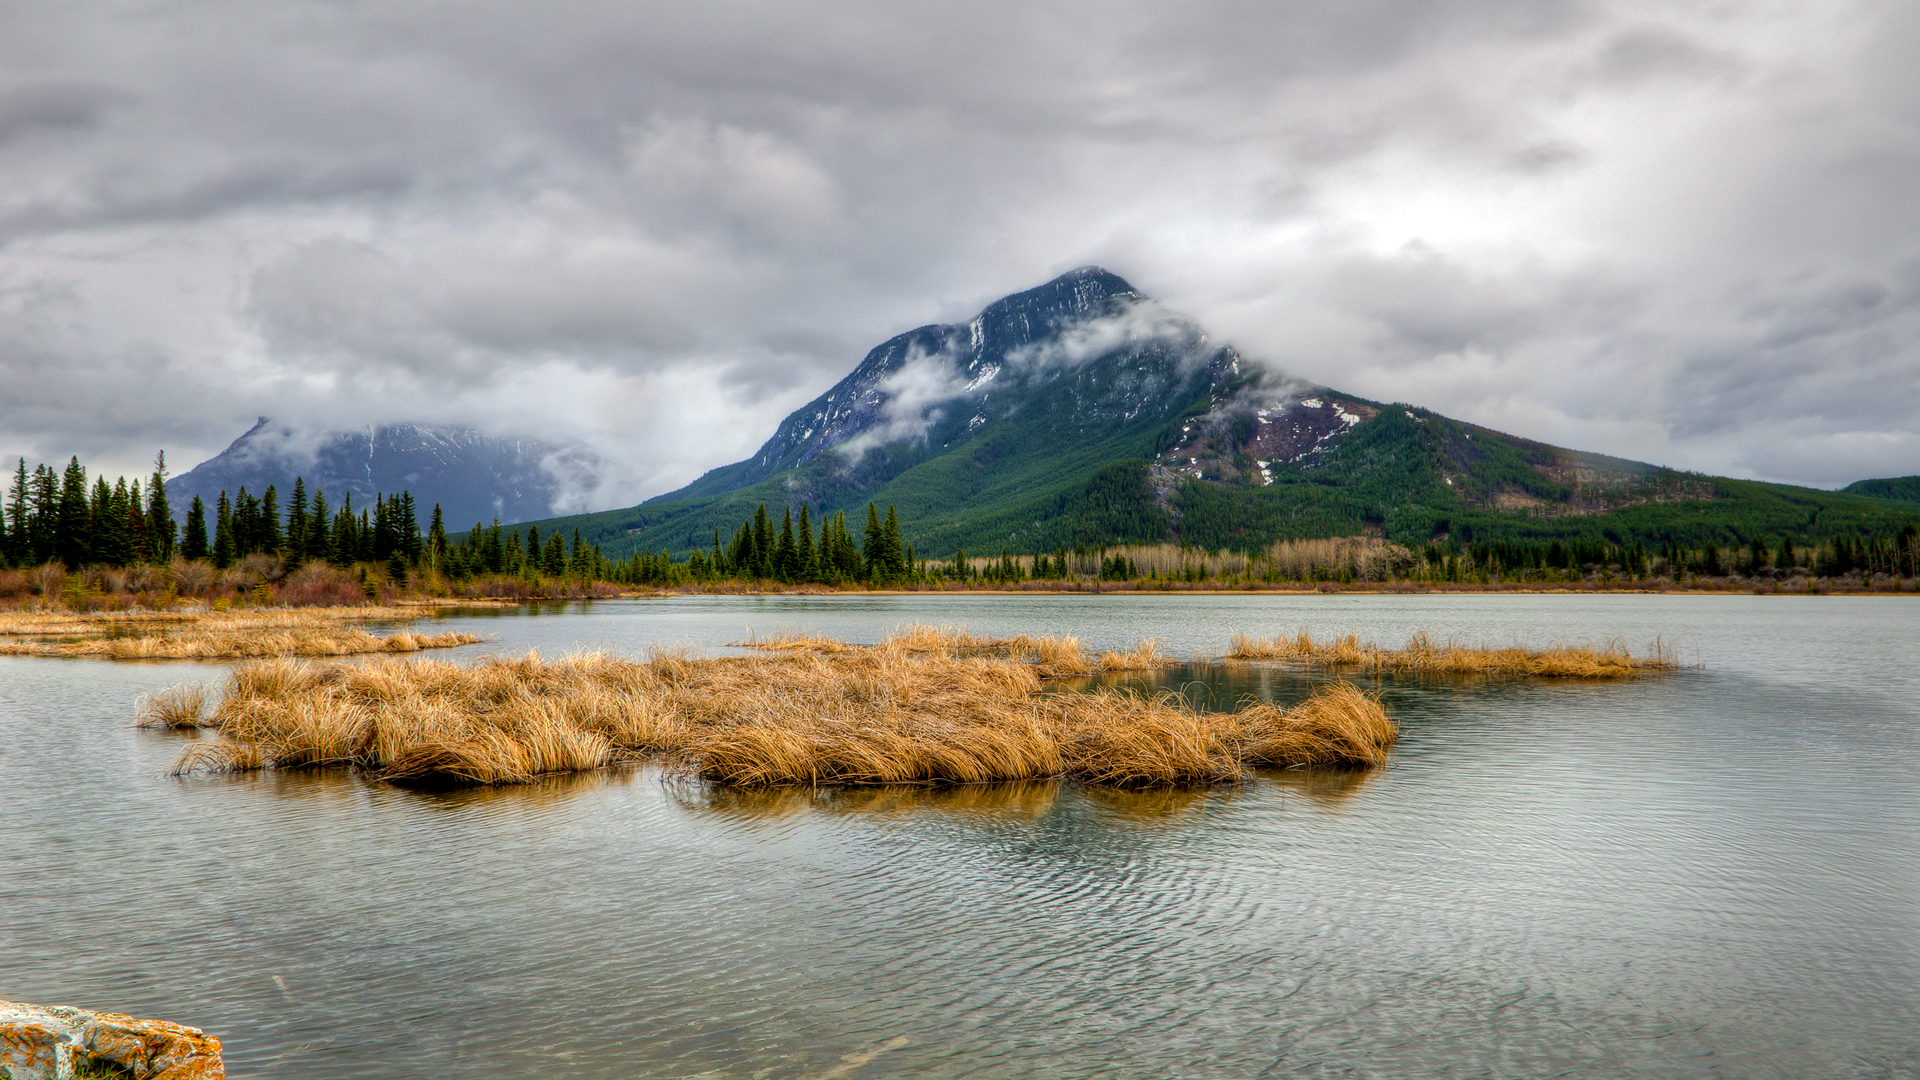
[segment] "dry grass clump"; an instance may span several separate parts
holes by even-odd
[[[409,608],[350,607],[346,608],[248,609],[229,611],[106,612],[92,613],[52,612],[0,614],[0,655],[19,655],[124,659],[239,659],[276,656],[339,656],[382,652],[403,653],[479,642],[475,635],[456,633],[430,635],[401,631],[382,637],[351,624],[376,621],[401,621],[419,618],[420,610]]]
[[[204,687],[198,684],[180,684],[145,695],[140,702],[138,726],[178,729],[191,729],[200,727],[205,719],[207,696]]]
[[[1547,649],[1472,647],[1453,642],[1435,643],[1424,632],[1413,635],[1404,648],[1395,650],[1360,642],[1355,635],[1328,641],[1315,641],[1304,628],[1294,638],[1235,635],[1226,656],[1230,660],[1282,660],[1382,670],[1445,674],[1510,674],[1591,679],[1627,677],[1675,669],[1679,665],[1662,644],[1656,643],[1646,656],[1634,656],[1622,641],[1610,641],[1604,648],[1557,646]]]
[[[1136,786],[1217,782],[1242,776],[1251,764],[1379,764],[1397,733],[1378,701],[1352,689],[1286,710],[1262,703],[1236,713],[1202,714],[1171,695],[1152,698],[1120,693],[1056,694],[1042,689],[1044,663],[1009,657],[933,654],[890,641],[872,647],[776,648],[771,655],[702,659],[666,652],[635,662],[592,653],[547,663],[536,655],[466,667],[431,661],[350,664],[280,659],[238,667],[207,724],[224,737],[189,749],[179,771],[347,764],[400,784],[503,784],[657,755],[675,772],[727,786],[941,784],[1053,779]]]

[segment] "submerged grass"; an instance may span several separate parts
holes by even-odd
[[[0,655],[15,655],[125,659],[237,659],[280,656],[326,657],[373,653],[402,653],[474,643],[481,639],[471,634],[449,633],[430,635],[399,631],[383,637],[368,632],[357,623],[419,619],[420,608],[360,607],[199,611],[74,613],[66,612],[0,614]]]
[[[189,748],[178,772],[351,764],[382,780],[419,785],[499,784],[658,756],[671,771],[726,786],[952,784],[1058,779],[1135,787],[1208,783],[1240,778],[1253,766],[1383,764],[1398,731],[1377,699],[1342,682],[1290,709],[1255,703],[1233,713],[1200,713],[1174,695],[1046,692],[1042,677],[1071,662],[1079,672],[1094,666],[1069,638],[953,643],[912,628],[873,647],[791,637],[753,644],[768,655],[704,659],[668,652],[637,662],[593,653],[547,662],[535,655],[465,667],[428,660],[355,664],[277,659],[238,667],[211,716],[194,713],[189,700],[155,697],[149,716],[199,719],[224,737]],[[1158,652],[1146,648],[1116,662],[1161,662]]]
[[[1382,671],[1446,674],[1501,674],[1590,679],[1619,678],[1672,670],[1679,664],[1664,645],[1657,642],[1645,656],[1634,656],[1620,640],[1598,648],[1588,646],[1529,649],[1521,647],[1491,648],[1463,646],[1454,642],[1436,643],[1423,633],[1414,634],[1403,649],[1388,649],[1358,640],[1356,635],[1316,642],[1304,628],[1294,638],[1235,635],[1226,656],[1229,661],[1282,660]]]

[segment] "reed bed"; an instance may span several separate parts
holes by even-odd
[[[701,659],[674,652],[630,661],[593,653],[546,662],[535,654],[465,667],[433,660],[383,660],[365,664],[278,659],[238,667],[209,716],[183,698],[156,696],[147,708],[154,723],[210,726],[223,736],[192,745],[176,767],[181,773],[333,765],[355,766],[374,778],[412,785],[501,784],[655,758],[673,773],[731,787],[978,783],[1057,779],[1134,787],[1211,783],[1241,778],[1255,765],[1374,765],[1384,762],[1398,731],[1378,700],[1346,684],[1331,685],[1290,710],[1256,703],[1233,713],[1200,713],[1172,695],[1048,692],[1042,676],[1049,654],[1035,647],[1034,658],[953,654],[906,635],[872,646],[758,643],[765,655]]]
[[[1112,672],[1145,671],[1178,663],[1160,652],[1157,639],[1142,640],[1129,652],[1105,651],[1090,659],[1073,636],[1049,637],[1018,636],[998,638],[978,637],[959,627],[916,624],[898,628],[881,643],[883,647],[906,654],[945,657],[968,656],[996,656],[1029,663],[1042,678],[1059,678]],[[742,647],[765,651],[807,650],[830,653],[850,652],[860,647],[828,638],[797,632],[786,632],[766,638],[755,638],[736,643]]]
[[[1294,638],[1235,635],[1226,656],[1229,661],[1280,660],[1380,671],[1445,674],[1510,675],[1589,679],[1623,678],[1672,670],[1679,664],[1662,643],[1656,643],[1645,656],[1635,656],[1617,639],[1604,646],[1557,646],[1546,649],[1473,647],[1453,642],[1437,643],[1424,633],[1416,633],[1401,650],[1359,642],[1356,635],[1316,642],[1304,628]]]
[[[331,657],[372,653],[403,653],[475,643],[480,638],[463,633],[420,634],[402,630],[381,637],[354,624],[383,621],[405,621],[420,618],[420,608],[343,607],[339,608],[251,609],[224,611],[110,612],[88,613],[57,612],[0,614],[0,655],[15,655],[125,659],[241,659],[281,656]]]

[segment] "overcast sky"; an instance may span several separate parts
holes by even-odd
[[[137,471],[162,447],[178,472],[219,450],[263,413],[305,426],[448,420],[589,441],[620,463],[599,502],[630,503],[751,453],[785,413],[825,389],[884,337],[926,322],[963,319],[991,300],[1087,262],[1106,266],[1251,355],[1290,373],[1375,399],[1402,400],[1532,438],[1703,471],[1819,485],[1920,470],[1920,3],[1387,0],[1043,3],[409,3],[46,3],[0,3],[0,453]]]

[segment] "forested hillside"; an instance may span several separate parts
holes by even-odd
[[[1376,402],[1304,383],[1255,365],[1104,270],[1085,268],[990,305],[969,323],[921,327],[878,346],[840,384],[788,417],[756,455],[634,508],[542,521],[542,529],[574,530],[615,558],[637,551],[691,552],[764,505],[774,511],[857,512],[870,501],[898,507],[906,541],[939,558],[959,549],[1036,554],[1083,546],[1171,542],[1209,549],[1260,550],[1277,540],[1372,535],[1411,547],[1563,541],[1624,546],[1739,547],[1758,537],[1791,537],[1803,545],[1840,536],[1893,534],[1920,517],[1900,481],[1869,481],[1840,493],[1701,475],[1534,442],[1455,420],[1412,404]]]

